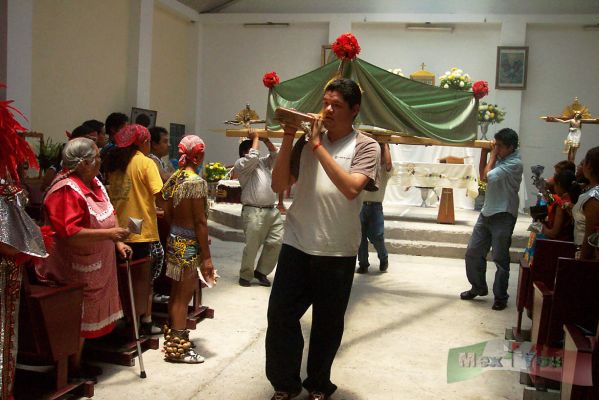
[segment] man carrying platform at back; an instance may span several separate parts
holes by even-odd
[[[288,124],[284,128],[284,138],[273,172],[273,191],[278,192],[296,183],[294,200],[287,214],[284,237],[268,308],[268,328],[266,338],[266,375],[275,389],[274,400],[285,400],[297,397],[304,386],[310,393],[309,400],[325,400],[338,388],[330,380],[331,368],[344,331],[344,316],[350,296],[357,253],[361,237],[359,214],[362,204],[362,190],[377,191],[380,148],[374,140],[355,130],[352,124],[360,109],[361,93],[357,84],[349,79],[339,79],[330,83],[323,93],[323,117],[316,115],[309,141],[300,140],[292,147],[297,127]],[[304,341],[299,320],[311,305],[313,310],[306,379],[302,382],[300,375],[301,360]],[[327,131],[321,134],[322,125]]]
[[[484,296],[488,294],[486,279],[486,256],[492,246],[492,256],[497,268],[493,287],[494,301],[492,310],[502,310],[507,307],[510,260],[510,250],[512,236],[518,213],[519,201],[518,193],[522,179],[523,167],[518,150],[518,134],[510,128],[504,128],[495,134],[495,139],[488,161],[479,179],[488,181],[484,205],[475,226],[466,251],[465,260],[467,277],[473,288],[460,294],[461,300],[471,300],[477,296]],[[481,157],[481,164],[487,160],[487,151],[483,150]]]
[[[275,207],[276,195],[271,189],[272,176],[271,169],[277,155],[277,149],[268,138],[260,139],[255,131],[249,128],[249,139],[239,143],[239,159],[235,162],[234,171],[238,176],[242,190],[241,199],[242,205],[242,219],[246,245],[243,251],[240,271],[239,286],[249,287],[253,278],[258,279],[259,284],[263,286],[270,286],[270,282],[267,277],[275,267],[279,254],[283,232],[283,221],[279,210]],[[265,142],[270,154],[261,158],[258,149],[260,140]],[[262,245],[262,251],[254,271],[254,265],[257,254]]]
[[[368,245],[368,240],[372,243],[377,253],[379,260],[379,270],[383,273],[387,271],[389,265],[388,260],[388,253],[385,246],[384,229],[384,216],[382,203],[384,199],[386,188],[392,169],[392,160],[388,143],[381,143],[380,182],[379,190],[375,192],[368,192],[364,195],[362,208],[360,214],[362,237],[359,249],[358,256],[359,266],[355,273],[363,274],[368,273],[369,264]]]

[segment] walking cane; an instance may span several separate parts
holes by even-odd
[[[131,309],[134,329],[140,369],[140,378],[146,378],[147,376],[144,367],[143,360],[143,356],[140,342],[136,311],[135,307],[135,303],[133,291],[131,274],[130,265],[130,254],[127,254],[126,264],[127,272],[129,293]]]

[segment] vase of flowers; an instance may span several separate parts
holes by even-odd
[[[452,68],[439,78],[439,83],[440,87],[448,89],[449,88],[460,90],[470,90],[472,86],[472,82],[471,78],[469,74],[465,73],[460,69],[456,67]]]
[[[481,140],[487,140],[486,136],[488,129],[489,125],[499,123],[503,121],[505,117],[505,111],[500,108],[495,104],[488,104],[482,101],[479,106],[478,116],[478,120],[480,128],[481,134]]]
[[[207,163],[204,168],[204,176],[207,182],[208,186],[208,197],[212,200],[214,200],[216,196],[218,181],[225,179],[229,172],[229,171],[222,163],[218,162],[211,163]]]

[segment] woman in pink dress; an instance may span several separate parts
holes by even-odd
[[[101,161],[98,148],[92,140],[85,138],[78,138],[68,142],[63,151],[63,170],[50,186],[45,196],[44,203],[47,220],[56,233],[56,243],[47,260],[38,270],[41,280],[60,284],[79,283],[84,284],[83,309],[81,331],[80,351],[72,362],[72,374],[76,376],[90,376],[80,367],[81,349],[86,338],[96,338],[109,333],[114,329],[115,323],[123,314],[118,292],[115,249],[124,257],[132,250],[121,241],[129,234],[128,229],[118,227],[112,206],[104,187],[96,177],[99,171]]]

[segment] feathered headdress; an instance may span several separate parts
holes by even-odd
[[[19,135],[19,132],[25,132],[27,129],[22,126],[14,117],[13,112],[17,113],[25,118],[21,112],[11,105],[12,101],[0,101],[0,179],[13,182],[18,185],[20,181],[18,174],[17,169],[20,164],[27,163],[32,168],[39,169],[39,165],[35,154],[25,139]],[[7,87],[0,83],[0,88]]]

